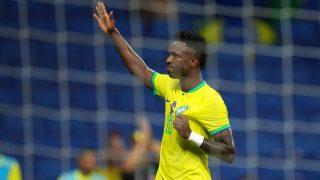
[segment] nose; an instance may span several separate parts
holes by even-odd
[[[172,63],[172,58],[170,54],[166,60],[167,65],[171,63]]]

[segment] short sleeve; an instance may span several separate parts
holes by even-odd
[[[203,113],[199,116],[201,121],[209,135],[213,135],[225,129],[230,128],[230,124],[229,121],[227,108],[223,100],[220,95],[216,95],[214,96],[208,100],[209,102],[205,105]]]
[[[152,76],[152,82],[154,94],[155,96],[159,96],[165,98],[166,96],[166,91],[169,80],[170,82],[170,77],[168,75],[160,74],[156,72],[154,72]]]

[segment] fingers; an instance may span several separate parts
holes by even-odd
[[[149,122],[145,119],[141,119],[139,123],[140,125],[141,130],[145,132],[149,132],[150,128]]]
[[[175,121],[173,121],[173,126],[177,129],[177,125],[181,123],[176,119]],[[176,120],[177,120],[177,121]]]
[[[98,2],[98,6],[97,4],[99,12],[101,16],[105,13],[104,12],[102,8],[101,5],[102,7],[101,3],[102,5],[102,2]]]
[[[178,118],[177,116],[173,122],[174,127],[175,126],[180,125],[187,123],[186,119],[182,118],[178,116]]]
[[[103,3],[102,2],[98,2],[96,6],[96,10],[100,18],[104,15],[107,14],[106,9]]]
[[[103,3],[102,2],[98,2],[98,6],[101,14],[102,15],[108,14],[107,13],[106,9]]]
[[[174,127],[176,128],[181,126],[186,125],[188,126],[189,124],[188,119],[181,115],[180,115],[178,116],[177,116],[173,122]]]
[[[100,20],[100,19],[94,12],[93,15],[97,21],[98,23]]]
[[[96,6],[96,10],[99,16],[100,17],[101,17],[101,13],[99,7],[99,2]]]
[[[184,116],[180,114],[181,115],[176,116],[176,119],[180,119],[186,121],[187,121],[187,118]]]
[[[100,2],[101,9],[103,13],[107,13],[104,3]]]
[[[114,19],[113,15],[113,11],[112,10],[109,14],[110,19],[113,20]]]

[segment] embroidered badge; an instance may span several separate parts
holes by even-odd
[[[182,106],[177,109],[175,113],[176,116],[178,116],[190,108],[189,107],[188,105],[184,105],[186,106]]]

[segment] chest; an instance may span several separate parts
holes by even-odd
[[[201,113],[201,101],[203,101],[203,97],[199,96],[198,94],[192,93],[187,93],[180,91],[173,91],[169,93],[168,92],[166,99],[165,98],[166,106],[166,114],[173,116],[182,115],[186,116],[192,119],[196,119],[197,114]]]

